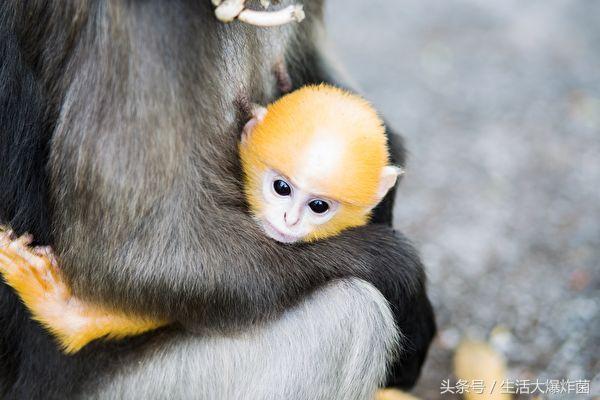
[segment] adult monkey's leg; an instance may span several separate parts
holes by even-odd
[[[237,335],[185,335],[165,340],[163,344],[150,346],[143,361],[125,366],[91,396],[95,398],[145,398],[150,399],[173,398],[198,399],[315,400],[362,400],[372,398],[378,383],[383,383],[390,354],[397,345],[397,335],[393,317],[386,300],[372,285],[358,279],[349,279],[335,282],[319,290],[278,319]],[[150,379],[154,385],[147,384]]]

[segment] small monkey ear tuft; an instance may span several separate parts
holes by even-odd
[[[385,166],[382,170],[380,178],[380,182],[376,194],[379,202],[381,201],[392,187],[396,184],[398,177],[404,174],[404,169],[394,166]]]
[[[258,124],[263,121],[265,117],[267,112],[267,108],[257,105],[253,104],[252,109],[252,117],[245,125],[242,131],[241,140],[242,143],[246,143],[252,132],[256,126]]]

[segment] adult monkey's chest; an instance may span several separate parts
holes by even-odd
[[[292,25],[266,29],[254,27],[238,22],[223,25],[214,16],[209,0],[197,0],[193,2],[155,2],[108,2],[88,18],[64,77],[66,92],[54,141],[57,147],[64,141],[67,146],[71,138],[79,148],[101,143],[104,148],[114,142],[116,152],[130,141],[142,139],[158,145],[173,146],[168,137],[179,137],[182,141],[191,134],[197,141],[197,134],[220,134],[235,114],[231,106],[240,92],[249,95],[253,101],[266,102],[275,96],[273,66],[283,58],[297,27]]]
[[[118,186],[126,173],[138,182],[156,180],[156,172],[176,170],[200,146],[235,147],[237,120],[235,101],[240,94],[247,95],[252,101],[267,103],[277,94],[273,66],[284,57],[289,44],[297,35],[298,24],[266,29],[254,27],[238,22],[223,24],[214,17],[213,8],[208,0],[165,2],[155,0],[147,2],[107,2],[93,10],[80,34],[63,78],[66,91],[52,142],[52,175],[57,181],[78,182],[84,186],[112,184]],[[278,7],[287,5],[285,0]]]
[[[100,1],[93,3],[79,32],[60,84],[65,90],[56,127],[52,137],[49,167],[53,208],[53,224],[57,233],[55,246],[65,263],[74,265],[83,258],[107,251],[97,243],[108,243],[116,237],[126,240],[138,231],[136,227],[143,220],[146,230],[172,221],[172,217],[203,206],[205,198],[220,194],[215,182],[227,182],[237,155],[237,144],[240,125],[235,99],[244,94],[252,101],[266,103],[278,95],[272,67],[284,58],[290,47],[300,48],[311,40],[303,31],[310,27],[311,10],[304,22],[275,28],[258,28],[238,22],[223,24],[216,19],[210,0],[152,1]],[[292,1],[285,0],[277,7],[283,7]]]

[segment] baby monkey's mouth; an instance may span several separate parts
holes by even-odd
[[[262,227],[266,234],[273,239],[283,243],[293,243],[299,241],[302,237],[287,234],[282,232],[273,225],[269,221],[263,220],[262,223]]]

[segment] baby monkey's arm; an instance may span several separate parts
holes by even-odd
[[[26,235],[16,238],[11,232],[0,228],[0,272],[7,284],[13,288],[31,313],[33,318],[39,322],[54,335],[66,353],[75,353],[91,341],[101,338],[121,338],[142,333],[166,325],[167,321],[159,321],[148,318],[131,316],[88,303],[73,296],[70,289],[62,279],[54,256],[49,247],[30,247],[32,236]]]

